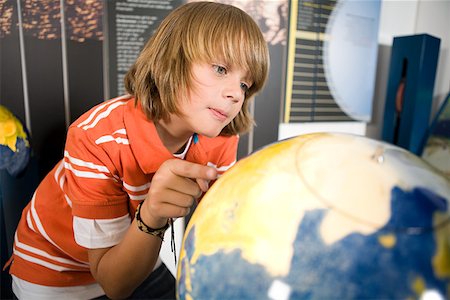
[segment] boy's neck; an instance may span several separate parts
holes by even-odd
[[[167,122],[163,120],[160,120],[154,123],[158,134],[162,142],[167,149],[172,153],[177,153],[181,149],[182,149],[191,136],[192,136],[193,132],[187,131],[185,127],[181,126],[178,126],[176,118],[171,118],[171,120]]]

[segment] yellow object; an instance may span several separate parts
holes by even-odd
[[[443,222],[449,217],[444,214],[440,213],[435,213],[435,218],[434,216],[435,224],[433,225],[442,224],[442,223],[446,225],[440,230],[436,232],[435,237],[437,247],[435,256],[433,258],[433,266],[437,275],[443,277],[450,278],[450,224]]]
[[[395,246],[396,242],[396,236],[392,234],[388,234],[380,236],[379,237],[379,243],[385,247],[386,248],[391,248]]]
[[[420,277],[418,277],[413,281],[412,285],[412,289],[415,291],[416,295],[422,295],[423,293],[426,289],[426,285],[424,279]]]
[[[27,138],[27,136],[21,123],[6,107],[0,105],[0,144],[9,147],[12,151],[16,152],[17,150],[16,146],[17,138],[22,138],[28,147],[29,144]]]

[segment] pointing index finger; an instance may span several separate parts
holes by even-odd
[[[213,180],[217,178],[217,171],[215,168],[195,163],[189,162],[184,160],[176,159],[170,168],[173,173],[179,176],[185,177],[193,179],[202,179],[207,181],[209,180]],[[199,184],[203,191],[203,189],[200,183]]]

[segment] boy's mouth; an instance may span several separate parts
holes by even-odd
[[[225,121],[228,117],[228,115],[223,111],[219,109],[212,108],[210,107],[209,109],[214,117],[220,121]]]

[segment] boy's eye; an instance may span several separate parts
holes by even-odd
[[[214,70],[219,74],[222,75],[226,75],[227,73],[227,69],[225,67],[218,65],[213,65]]]
[[[249,88],[249,86],[245,83],[242,82],[240,85],[241,85],[241,88],[245,93],[248,92]]]

